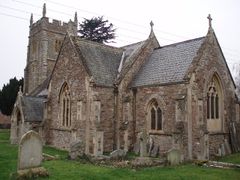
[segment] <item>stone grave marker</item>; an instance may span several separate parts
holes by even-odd
[[[151,157],[157,157],[159,154],[159,146],[158,145],[154,145],[154,146],[150,154]]]
[[[226,155],[232,154],[231,153],[231,149],[227,139],[224,139],[224,145],[226,153]]]
[[[95,134],[93,138],[94,146],[94,156],[104,155],[103,154],[103,144],[104,132],[100,131],[96,131],[98,132],[95,132]]]
[[[181,155],[180,150],[176,149],[172,149],[168,151],[167,156],[167,160],[170,165],[178,165],[181,161]]]
[[[113,159],[117,159],[115,160],[120,159],[121,159],[125,158],[126,154],[126,151],[121,149],[117,149],[119,150],[116,150],[110,153],[110,158]]]
[[[139,138],[140,136],[140,157],[146,157],[147,155],[147,142],[148,136],[147,138],[147,134],[144,130],[144,132],[141,132]]]
[[[72,159],[77,159],[78,157],[83,155],[85,150],[84,148],[84,144],[81,140],[77,140],[73,142],[70,144],[69,158],[70,157]]]
[[[19,144],[18,155],[18,170],[28,169],[31,168],[38,167],[41,165],[42,159],[42,140],[38,133],[35,133],[37,132],[31,130],[22,136],[22,137]]]
[[[147,141],[147,147],[148,155],[150,156],[154,147],[154,141],[153,137],[149,136],[148,140]]]

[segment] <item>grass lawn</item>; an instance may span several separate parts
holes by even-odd
[[[229,179],[234,180],[240,179],[240,170],[234,169],[220,169],[201,167],[195,165],[189,164],[182,165],[173,167],[161,167],[134,169],[123,168],[103,167],[90,164],[83,164],[79,162],[67,160],[67,152],[54,149],[50,147],[44,147],[43,152],[53,155],[57,155],[61,158],[59,160],[47,161],[43,162],[43,166],[49,171],[50,176],[47,178],[40,178],[43,179],[65,179],[69,180],[76,179],[148,179],[146,180],[155,179],[205,179],[215,180],[224,179]],[[9,144],[9,131],[5,130],[0,130],[0,180],[9,179],[9,174],[12,172],[16,172],[17,166],[17,146]],[[240,163],[240,153],[225,157],[221,160],[227,162]]]

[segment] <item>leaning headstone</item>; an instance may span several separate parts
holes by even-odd
[[[70,144],[70,148],[69,155],[70,159],[76,159],[84,154],[84,145],[82,141],[81,140],[77,140],[75,141]]]
[[[180,150],[176,149],[172,149],[168,151],[167,156],[168,163],[171,165],[178,165],[181,161],[181,155]]]
[[[149,136],[148,140],[147,141],[147,147],[148,155],[150,156],[154,147],[154,141],[153,137]]]
[[[144,131],[145,132],[141,132],[140,135],[140,157],[146,157],[147,155],[147,140],[148,138],[146,132]]]
[[[220,145],[221,151],[221,156],[225,156],[226,155],[225,150],[224,144],[222,144]]]
[[[227,140],[227,139],[224,140],[224,144],[226,155],[232,154],[231,153],[231,149],[229,144]]]
[[[159,146],[158,145],[154,145],[154,146],[150,154],[151,157],[157,157],[159,154]]]
[[[37,132],[31,130],[22,136],[22,137],[19,144],[18,155],[18,170],[26,169],[40,166],[42,161],[42,142],[41,138]]]
[[[126,155],[126,151],[121,149],[117,149],[119,150],[116,150],[110,153],[110,158],[113,159],[117,160],[120,159],[124,159]]]

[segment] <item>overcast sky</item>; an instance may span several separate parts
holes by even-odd
[[[78,19],[80,22],[85,18],[89,18],[103,15],[107,19],[115,25],[117,37],[115,46],[120,46],[144,40],[147,38],[150,32],[150,21],[154,21],[154,30],[161,46],[199,37],[205,36],[208,29],[208,21],[207,17],[210,12],[213,20],[212,24],[227,61],[231,70],[234,65],[240,64],[240,0],[86,0],[8,0],[0,0],[0,21],[1,25],[0,32],[0,88],[15,76],[19,78],[23,77],[26,61],[30,14],[33,13],[34,22],[41,18],[42,14],[42,9],[43,3],[46,3],[47,9],[47,18],[61,20],[67,22],[74,17],[75,10],[78,14]]]

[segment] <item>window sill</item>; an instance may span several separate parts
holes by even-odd
[[[220,118],[214,119],[216,118],[211,118],[206,120],[220,120]]]
[[[209,132],[209,135],[224,135],[229,134],[229,133],[222,131],[217,131],[215,132]]]
[[[61,127],[59,128],[50,128],[53,130],[63,131],[67,131],[71,132],[72,130],[72,128],[70,127]]]
[[[162,130],[149,130],[149,135],[160,135],[169,136],[173,136],[171,134],[167,133],[166,133]]]

